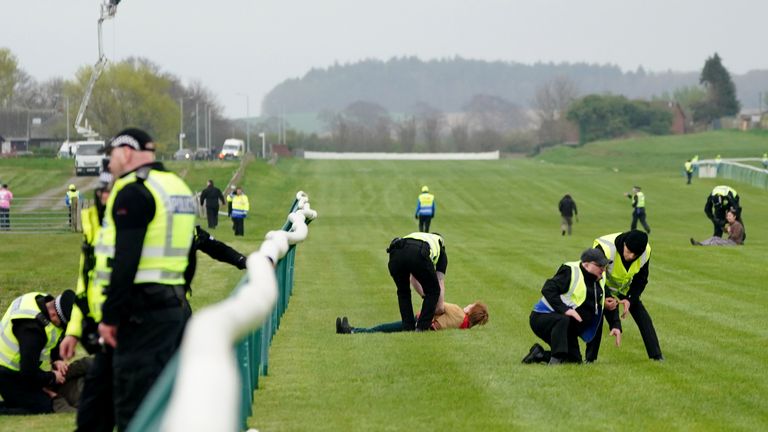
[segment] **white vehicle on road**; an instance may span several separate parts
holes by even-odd
[[[76,143],[75,164],[76,176],[89,175],[99,175],[102,168],[102,161],[105,157],[102,153],[105,144],[104,141],[81,141]]]
[[[243,140],[237,139],[226,139],[220,152],[218,156],[220,160],[221,159],[235,159],[243,157],[245,144]]]

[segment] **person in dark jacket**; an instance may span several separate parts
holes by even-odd
[[[574,215],[578,222],[578,210],[575,202],[569,194],[566,194],[559,202],[558,206],[561,216],[561,236],[566,234],[571,235],[572,231],[573,219]]]
[[[222,205],[226,205],[224,197],[220,189],[214,186],[213,180],[208,180],[206,188],[200,193],[200,202],[201,206],[205,206],[206,210],[208,226],[209,229],[215,229],[218,224],[218,220],[219,202]]]
[[[621,327],[615,301],[606,301],[603,272],[610,262],[601,250],[592,248],[584,251],[580,257],[580,261],[564,263],[552,278],[547,280],[541,290],[543,296],[535,306],[530,316],[530,326],[534,333],[551,347],[551,351],[547,351],[540,344],[534,344],[522,361],[527,364],[534,363],[547,363],[551,365],[565,363],[581,363],[582,359],[578,341],[579,336],[587,343],[599,336],[598,330],[601,325],[604,313],[611,326],[611,335],[615,337],[617,346],[621,343]]]
[[[0,414],[36,414],[53,412],[53,401],[56,386],[65,383],[68,366],[58,355],[58,346],[71,315],[72,308],[76,297],[73,291],[67,290],[57,297],[37,292],[29,293],[16,298],[7,309],[0,323],[2,334],[0,341],[0,394],[4,400],[0,404]],[[52,371],[44,371],[40,367],[44,361],[50,361]]]
[[[623,317],[629,312],[637,325],[644,343],[648,356],[651,360],[660,361],[664,360],[655,328],[650,315],[640,297],[643,293],[648,282],[651,249],[647,234],[637,229],[622,233],[615,233],[602,236],[594,240],[593,246],[602,249],[611,262],[606,271],[606,287],[609,295],[615,297],[624,308]],[[589,362],[596,361],[600,345],[600,337],[596,337],[587,347],[586,356]],[[598,336],[601,331],[602,325],[598,330]]]

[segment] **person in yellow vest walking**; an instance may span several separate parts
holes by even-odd
[[[242,187],[237,187],[235,195],[232,200],[232,207],[231,218],[233,222],[234,236],[244,236],[244,221],[247,216],[249,209],[250,209],[248,197],[243,192]]]
[[[441,314],[445,312],[444,301],[445,283],[444,281],[448,263],[445,248],[445,241],[441,235],[434,233],[415,232],[402,237],[393,239],[386,251],[389,253],[388,270],[397,288],[397,294],[403,331],[425,331],[430,329],[435,314]],[[423,292],[423,301],[421,311],[416,321],[414,314],[410,288],[412,282],[417,291]]]
[[[0,331],[3,335],[0,339],[0,395],[4,399],[0,404],[0,414],[36,414],[53,412],[52,388],[65,382],[68,366],[58,355],[58,345],[70,318],[75,298],[74,292],[67,290],[55,298],[49,294],[38,292],[27,293],[13,300],[0,322]],[[50,372],[39,368],[42,363],[50,363]]]
[[[641,190],[641,186],[634,186],[631,193],[625,193],[625,196],[631,200],[633,210],[632,215],[631,229],[635,230],[637,226],[637,222],[640,221],[640,222],[647,233],[650,234],[651,230],[646,221],[646,203],[644,194]]]
[[[432,218],[435,216],[436,212],[435,198],[433,194],[429,193],[429,189],[426,185],[421,187],[421,194],[418,196],[415,216],[419,221],[419,232],[429,232]]]
[[[691,160],[687,160],[684,164],[684,168],[687,179],[687,184],[690,185],[691,183],[692,176],[694,172],[694,168],[693,164]]]
[[[70,184],[64,198],[68,211],[69,222],[69,226],[72,227],[72,211],[78,211],[78,207],[82,207],[82,199],[80,193],[77,189],[75,184]],[[72,210],[72,204],[75,203],[76,207]]]
[[[609,295],[615,298],[624,308],[623,319],[628,311],[637,325],[641,335],[649,358],[656,361],[664,360],[653,322],[640,297],[644,291],[648,282],[651,247],[649,243],[647,234],[636,230],[627,232],[608,234],[594,240],[593,244],[595,248],[600,248],[611,262],[606,268],[606,281],[605,285]],[[589,362],[597,360],[600,343],[601,327],[596,336],[587,346],[586,358]]]
[[[586,249],[581,255],[580,261],[568,262],[561,265],[554,276],[546,281],[541,289],[542,297],[534,306],[529,318],[530,326],[534,333],[552,348],[547,350],[537,343],[532,346],[529,352],[521,361],[526,364],[545,363],[552,365],[564,363],[582,363],[582,358],[578,341],[579,337],[588,343],[598,336],[604,314],[611,325],[611,335],[616,338],[616,346],[621,344],[621,326],[615,304],[609,305],[604,289],[605,279],[603,274],[610,261],[600,249]]]
[[[193,240],[197,209],[195,199],[188,185],[176,175],[165,170],[163,164],[155,161],[155,144],[149,134],[139,129],[131,128],[119,132],[104,149],[110,154],[109,170],[116,178],[105,210],[104,219],[95,247],[94,288],[104,290],[107,296],[102,306],[102,317],[97,330],[105,344],[114,350],[112,362],[115,420],[118,431],[124,431],[144,398],[165,366],[179,346],[189,308],[185,292],[184,272],[188,265]]]

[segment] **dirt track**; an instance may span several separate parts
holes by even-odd
[[[98,177],[70,177],[59,186],[55,187],[35,196],[28,202],[21,207],[22,211],[32,211],[44,207],[56,210],[65,208],[64,196],[70,184],[75,184],[80,191],[94,189],[98,183]],[[54,199],[58,199],[53,206],[48,206]],[[84,196],[83,199],[88,198]]]

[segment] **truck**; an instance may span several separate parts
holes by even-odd
[[[243,140],[237,139],[226,139],[218,156],[219,159],[235,159],[240,158],[243,156],[245,148],[245,144]]]
[[[105,143],[104,141],[94,140],[76,142],[75,163],[75,170],[76,176],[89,175],[94,175],[98,176],[101,172],[103,164],[102,160],[104,159],[103,150]]]

